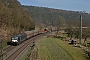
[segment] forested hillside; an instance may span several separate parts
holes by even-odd
[[[30,11],[31,15],[31,16],[36,23],[37,24],[39,24],[41,22],[46,25],[52,25],[50,24],[57,25],[57,22],[59,22],[59,20],[65,20],[66,24],[69,25],[79,25],[80,23],[80,15],[82,15],[83,19],[82,18],[83,22],[83,26],[90,26],[89,22],[90,24],[90,14],[87,13],[83,11],[70,11],[58,9],[56,9],[44,7],[30,6],[23,6],[25,5],[22,6],[25,10]],[[38,21],[39,21],[39,22],[38,23]]]
[[[30,13],[29,15],[28,11],[23,10],[23,9],[20,3],[18,2],[20,1],[14,0],[0,0],[0,38],[2,39],[8,36],[10,36],[14,34],[17,34],[23,31],[28,30],[34,29],[34,23],[31,17],[30,18]]]

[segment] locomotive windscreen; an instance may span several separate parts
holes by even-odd
[[[12,40],[18,40],[18,37],[14,36],[13,35]]]

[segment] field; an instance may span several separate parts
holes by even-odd
[[[90,59],[87,55],[82,49],[78,47],[74,47],[73,45],[69,45],[67,41],[64,41],[59,38],[54,38],[48,37],[50,38],[44,37],[45,38],[41,39],[38,41],[33,49],[30,54],[26,55],[30,58],[27,59],[34,60],[89,60]]]
[[[74,47],[71,45],[70,45],[66,42],[56,38],[45,38],[41,40],[38,44],[38,60],[89,60],[89,59],[85,53],[81,48]]]

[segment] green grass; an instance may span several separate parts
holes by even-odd
[[[67,34],[62,34],[63,37],[67,37]]]
[[[47,38],[45,39],[40,41],[39,44],[39,56],[40,60],[72,60],[71,56],[67,54],[64,50],[55,43],[54,39],[50,38],[49,39]]]
[[[77,47],[73,47],[72,45],[68,45],[68,43],[66,42],[64,42],[60,40],[57,39],[55,40],[58,45],[63,49],[71,56],[73,56],[71,57],[75,60],[87,60],[87,57],[85,53],[82,49]]]
[[[70,45],[66,42],[56,38],[45,38],[41,40],[38,44],[38,58],[39,56],[38,60],[87,60],[87,58],[84,52],[81,48],[74,47],[71,45]]]

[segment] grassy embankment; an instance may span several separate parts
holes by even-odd
[[[71,45],[70,45],[66,42],[56,38],[45,38],[41,40],[38,44],[38,59],[41,60],[89,60],[86,56],[85,52],[80,48],[74,47]]]

